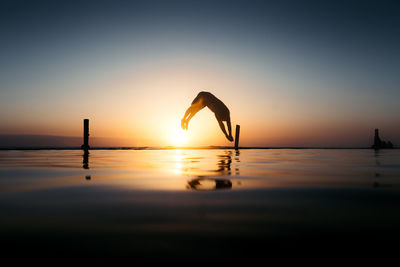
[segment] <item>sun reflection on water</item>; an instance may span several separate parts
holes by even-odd
[[[385,188],[398,186],[398,150],[393,150],[377,155],[364,150],[245,150],[237,151],[230,149],[223,150],[213,149],[170,149],[166,150],[120,150],[116,151],[102,150],[91,150],[90,154],[79,151],[0,151],[0,176],[4,177],[0,191],[14,191],[73,186],[116,187],[125,190],[192,190],[241,189],[274,187],[325,186],[340,186],[347,185]],[[374,164],[371,166],[371,156]],[[396,166],[390,168],[385,166]]]
[[[182,173],[183,164],[182,163],[183,155],[181,150],[176,150],[175,157],[175,169],[173,171],[175,174],[179,175],[183,174]]]

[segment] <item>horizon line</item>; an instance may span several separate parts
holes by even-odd
[[[175,150],[208,149],[231,149],[235,150],[235,146],[194,146],[190,147],[168,146],[98,146],[96,147],[90,147],[89,150]],[[374,149],[371,147],[347,147],[319,146],[246,146],[240,147],[239,145],[238,149],[243,149],[247,150],[252,149]],[[62,147],[52,146],[30,147],[24,147],[11,146],[7,147],[0,147],[0,150],[86,150],[81,147],[71,146]],[[391,149],[399,149],[400,147],[394,147]]]

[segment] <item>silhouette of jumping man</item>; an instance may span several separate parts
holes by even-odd
[[[187,130],[188,128],[188,124],[190,120],[196,113],[202,109],[207,106],[211,111],[215,113],[215,116],[223,133],[224,133],[227,139],[232,142],[233,140],[231,129],[230,112],[224,103],[212,94],[211,93],[202,91],[196,97],[192,102],[191,106],[187,109],[184,116],[181,121],[181,125],[182,129]],[[225,121],[228,127],[229,135],[227,133],[223,121]]]

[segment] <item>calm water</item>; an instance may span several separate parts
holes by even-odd
[[[0,151],[0,231],[2,242],[8,244],[5,252],[19,251],[28,254],[46,253],[70,259],[86,257],[93,262],[108,259],[123,259],[130,258],[152,260],[213,260],[230,261],[263,258],[266,252],[273,254],[278,251],[353,251],[358,248],[365,253],[380,250],[391,251],[393,242],[398,242],[400,235],[400,150],[338,150],[308,149],[302,150],[270,149],[266,150],[167,150],[94,150],[88,155],[76,150]]]

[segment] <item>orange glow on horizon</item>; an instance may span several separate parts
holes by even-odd
[[[187,67],[187,61],[163,61],[156,67],[150,64],[142,67],[140,72],[133,72],[114,77],[108,77],[106,81],[94,82],[88,85],[84,84],[76,88],[83,92],[80,98],[73,94],[60,95],[56,98],[49,95],[49,99],[44,98],[40,104],[33,106],[23,102],[14,113],[4,113],[4,119],[0,129],[1,134],[28,134],[82,137],[82,119],[90,118],[90,134],[94,146],[170,146],[185,147],[208,146],[230,146],[234,144],[227,140],[221,131],[213,113],[207,108],[202,110],[190,121],[188,131],[182,133],[180,121],[185,111],[199,91],[210,91],[223,101],[231,111],[233,137],[236,123],[241,125],[240,146],[321,146],[369,145],[369,139],[373,129],[378,128],[385,129],[384,133],[392,133],[387,139],[392,140],[399,131],[393,123],[391,117],[384,118],[374,117],[366,111],[361,115],[346,116],[344,110],[338,110],[335,105],[311,100],[298,93],[285,91],[285,81],[254,81],[251,75],[232,75],[233,69],[221,62],[215,63],[222,71],[216,72],[206,64]],[[245,88],[256,88],[257,95],[248,94]],[[63,87],[76,87],[77,84],[64,84]],[[56,88],[58,84],[48,84],[52,88]],[[339,101],[333,98],[332,103]],[[176,65],[171,68],[172,62]],[[214,62],[210,57],[209,62]]]

